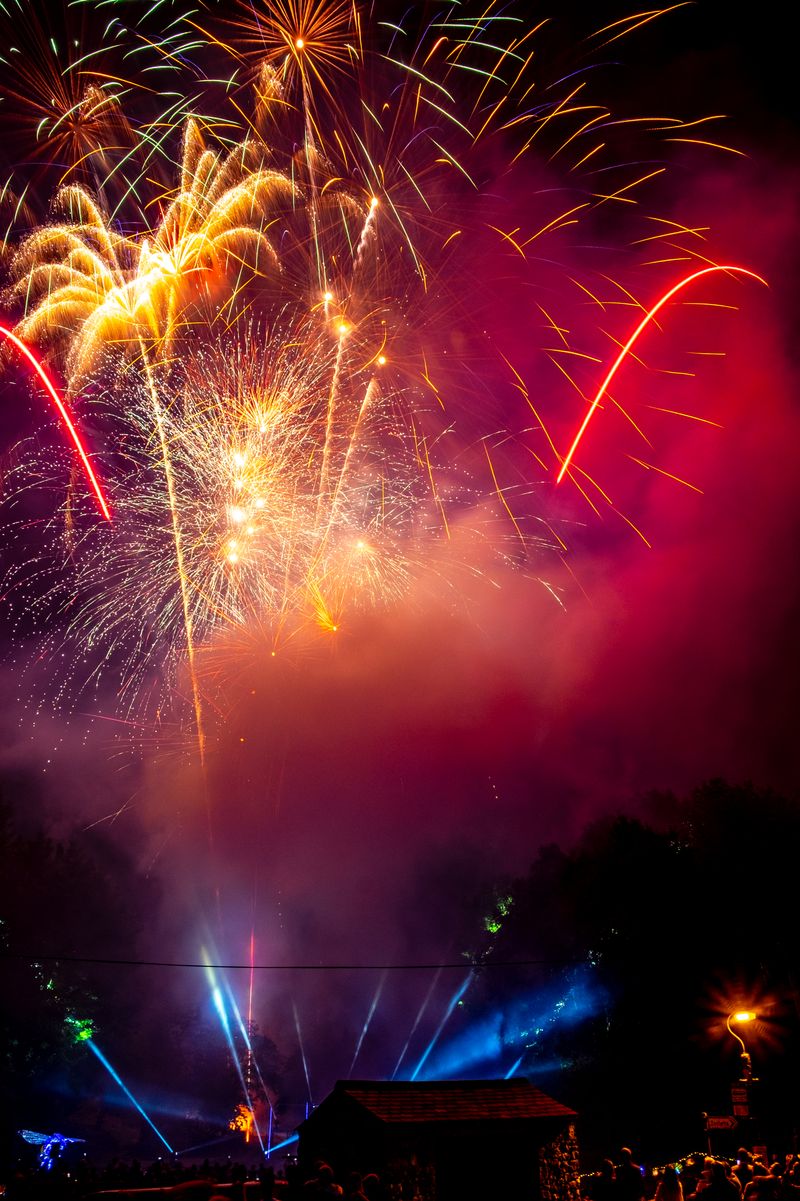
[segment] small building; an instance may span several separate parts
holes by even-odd
[[[309,1174],[320,1160],[329,1164],[341,1181],[352,1171],[378,1174],[384,1186],[384,1195],[395,1201],[496,1201],[578,1201],[578,1154],[574,1123],[576,1114],[522,1078],[506,1080],[430,1081],[342,1081],[299,1127],[299,1163]]]

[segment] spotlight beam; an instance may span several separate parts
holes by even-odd
[[[174,1154],[174,1150],[141,1105],[126,1086],[117,1072],[93,1040],[85,1040],[88,1047],[120,1087],[127,1097],[151,1128],[166,1148],[170,1154]]]
[[[410,1045],[412,1039],[427,1008],[442,972],[442,968],[439,967],[434,975],[424,998],[415,1018],[414,1022],[390,1078],[394,1080],[404,1059]]]
[[[363,1042],[376,1010],[388,974],[385,970],[381,976],[366,1018],[359,1036],[348,1074],[352,1077],[354,1067],[360,1053]]]
[[[421,1070],[435,1046],[445,1027],[458,1003],[462,999],[473,979],[473,975],[471,971],[453,995],[449,1003],[446,1011],[441,1021],[418,1063],[411,1077],[412,1081],[416,1080]]]

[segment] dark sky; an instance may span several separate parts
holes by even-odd
[[[796,99],[788,93],[788,40],[774,8],[759,19],[701,0],[613,49],[620,66],[606,70],[601,90],[626,111],[729,112],[724,137],[748,150],[749,158],[681,149],[659,209],[688,225],[710,225],[708,257],[742,264],[766,277],[770,288],[728,279],[709,284],[702,298],[739,307],[708,319],[704,310],[686,311],[645,355],[649,366],[687,365],[687,351],[723,350],[725,357],[702,360],[695,381],[632,368],[619,382],[617,400],[634,402],[645,387],[649,404],[699,413],[723,428],[680,419],[661,424],[648,461],[691,482],[699,492],[632,463],[630,433],[619,413],[602,411],[584,461],[652,546],[606,510],[598,518],[567,483],[556,492],[536,468],[536,500],[569,542],[566,559],[544,554],[523,573],[491,569],[492,583],[457,575],[436,590],[421,586],[401,609],[360,619],[342,638],[335,653],[312,654],[289,664],[243,665],[212,742],[207,803],[179,737],[139,754],[121,749],[109,723],[63,713],[36,700],[59,663],[36,664],[19,690],[17,662],[36,656],[32,637],[21,649],[6,630],[2,770],[25,798],[35,795],[35,817],[62,835],[121,811],[105,828],[166,881],[169,903],[154,922],[150,955],[194,957],[212,926],[220,956],[242,957],[254,915],[264,960],[381,960],[452,955],[447,915],[426,912],[431,864],[443,863],[449,889],[465,888],[465,870],[500,878],[524,870],[543,841],[572,838],[588,820],[613,809],[633,810],[648,789],[686,790],[715,775],[797,793],[798,444],[796,321],[797,231]],[[524,301],[503,291],[503,273],[486,263],[487,286],[498,288],[490,333],[508,351],[562,446],[581,412],[579,397],[541,355],[542,323],[524,308],[531,299],[544,303],[551,285],[528,281]],[[608,353],[609,337],[626,338],[632,317],[625,308],[603,312],[604,338],[591,331],[587,311],[561,298],[580,344]],[[582,272],[580,248],[563,244],[558,263]],[[557,167],[536,165],[523,180],[548,181]],[[475,245],[476,267],[493,253],[488,242]],[[223,915],[217,925],[209,898],[218,889]],[[106,717],[113,717],[114,697],[101,695]],[[654,296],[651,282],[639,282],[639,295]],[[562,23],[585,26],[582,11]],[[539,580],[555,586],[560,604]],[[19,435],[19,413],[8,424]]]

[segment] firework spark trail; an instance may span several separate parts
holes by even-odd
[[[164,417],[152,371],[144,344],[140,341],[141,354],[159,440],[168,499],[175,555],[175,563],[180,591],[190,680],[197,738],[197,746],[201,769],[205,769],[205,732],[202,703],[197,672],[194,627],[189,597],[189,583],[186,571],[183,544],[183,538],[177,501],[172,459],[165,429]],[[209,811],[209,835],[211,838],[211,824]]]
[[[556,483],[560,483],[569,467],[591,419],[617,372],[625,360],[630,355],[637,340],[663,307],[681,290],[699,278],[718,272],[735,273],[747,276],[766,286],[766,280],[751,270],[737,265],[713,265],[691,273],[680,280],[664,293],[654,305],[648,310],[618,354],[596,394],[563,461],[556,477]]]
[[[347,336],[349,331],[346,325],[342,324],[339,330],[339,336],[336,359],[329,392],[326,421],[326,425],[321,464],[319,490],[318,517],[321,512],[328,495],[329,483],[330,461],[334,436],[336,404]]]
[[[379,395],[379,387],[377,379],[374,375],[369,382],[350,433],[342,465],[329,507],[327,522],[321,528],[318,555],[320,561],[323,556],[331,533],[334,528],[338,509],[351,464],[357,448],[363,419],[369,408]],[[328,444],[328,434],[326,430],[326,449],[323,453],[323,463]],[[321,487],[320,500],[323,496]]]
[[[11,330],[0,323],[0,335],[10,342],[26,359],[42,383],[56,408],[81,460],[84,471],[97,500],[101,512],[106,521],[111,521],[111,513],[98,477],[92,466],[85,447],[64,402],[43,365],[24,342]]]

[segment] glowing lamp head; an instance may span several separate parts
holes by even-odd
[[[730,1015],[731,1022],[742,1023],[747,1023],[756,1020],[756,1014],[751,1011],[738,1011]]]

